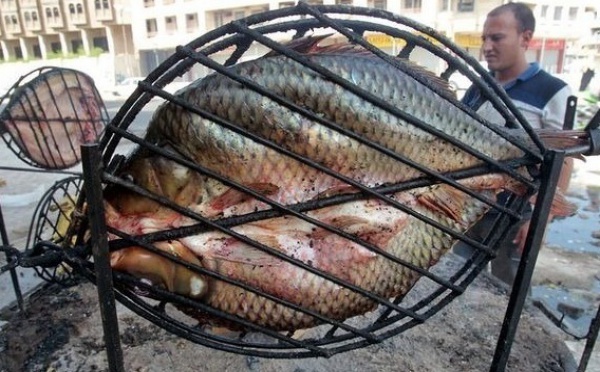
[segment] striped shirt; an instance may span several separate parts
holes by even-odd
[[[541,69],[538,63],[534,62],[516,79],[503,85],[504,89],[515,105],[533,128],[549,128],[562,129],[567,105],[567,98],[572,94],[569,86],[564,82]],[[471,86],[465,94],[462,100],[465,104],[476,110],[480,115],[491,122],[500,124],[505,122],[503,118],[483,96],[476,86]]]

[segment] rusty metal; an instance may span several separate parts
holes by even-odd
[[[92,247],[96,277],[95,283],[97,287],[106,347],[108,363],[110,371],[117,372],[124,371],[123,359],[115,302],[112,271],[110,266],[106,227],[104,220],[104,206],[102,199],[100,176],[101,167],[100,156],[97,144],[82,146],[82,157],[84,164],[85,189],[89,201],[88,214],[90,222]]]

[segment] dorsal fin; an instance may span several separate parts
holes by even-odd
[[[308,36],[294,39],[282,45],[302,54],[342,54],[350,56],[357,56],[379,58],[370,51],[361,46],[347,42],[341,42],[320,46],[319,43],[333,34],[326,34],[317,36]],[[397,59],[404,65],[411,75],[419,75],[424,76],[426,81],[431,85],[434,85],[451,95],[453,94],[448,82],[429,70],[407,59],[398,57]],[[278,52],[272,50],[263,57],[270,57],[280,55]]]

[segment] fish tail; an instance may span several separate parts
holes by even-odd
[[[548,148],[556,150],[566,150],[570,148],[581,146],[589,145],[589,134],[583,130],[563,130],[541,129],[536,131],[542,141]]]
[[[551,207],[550,214],[557,217],[566,217],[574,215],[577,211],[578,208],[576,204],[569,201],[567,199],[560,189],[556,189],[556,191]]]

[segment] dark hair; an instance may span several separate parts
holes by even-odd
[[[523,32],[527,30],[535,31],[535,25],[536,21],[532,11],[528,6],[523,3],[515,2],[509,2],[511,3],[504,4],[497,7],[488,13],[488,16],[497,16],[503,13],[508,11],[512,12],[516,19],[519,27],[519,32]]]

